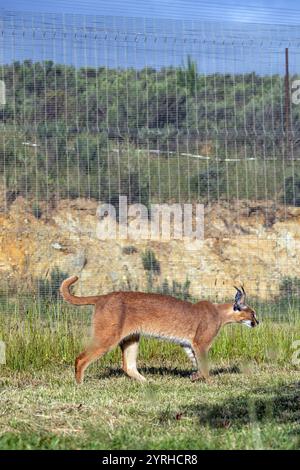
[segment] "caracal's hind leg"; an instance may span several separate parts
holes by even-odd
[[[125,340],[121,343],[122,355],[122,365],[123,369],[128,376],[141,382],[145,382],[147,380],[138,372],[136,363],[138,351],[139,343],[139,335],[134,335],[129,338]]]
[[[118,345],[119,339],[118,331],[112,332],[110,325],[105,318],[101,318],[94,322],[93,331],[91,343],[86,350],[81,353],[76,359],[75,364],[75,377],[78,384],[82,383],[85,369],[93,362]]]
[[[96,344],[90,346],[78,356],[75,361],[75,378],[77,383],[80,384],[83,382],[84,374],[85,369],[94,361],[99,358],[107,352],[111,348],[104,347]]]

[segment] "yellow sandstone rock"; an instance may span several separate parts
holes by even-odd
[[[205,208],[205,238],[193,244],[178,240],[167,242],[158,242],[142,240],[99,240],[96,231],[97,223],[96,210],[98,205],[96,201],[80,199],[69,201],[61,201],[54,209],[41,204],[42,217],[36,219],[27,201],[18,197],[7,211],[0,214],[0,284],[13,281],[30,288],[36,278],[47,277],[55,267],[69,274],[79,274],[81,282],[77,285],[77,291],[87,295],[93,293],[103,293],[126,286],[137,287],[142,290],[147,287],[147,277],[142,265],[141,254],[147,247],[151,247],[160,263],[161,272],[156,281],[162,283],[164,279],[175,280],[182,283],[188,278],[191,283],[190,292],[197,297],[213,296],[222,299],[232,295],[232,285],[244,281],[249,295],[255,295],[263,299],[277,295],[281,279],[285,276],[300,277],[300,209],[292,207],[274,206],[272,201],[257,202],[237,201],[231,205],[224,202]],[[122,250],[128,246],[137,248],[135,250]]]

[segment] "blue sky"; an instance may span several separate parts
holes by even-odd
[[[299,0],[251,0],[241,1],[225,0],[221,1],[183,0],[153,0],[149,1],[139,0],[54,0],[50,1],[34,0],[0,0],[0,7],[13,10],[70,13],[78,13],[119,16],[140,17],[148,17],[186,19],[199,19],[203,18],[224,19],[239,21],[274,23],[282,22],[287,23],[299,24],[300,14]]]
[[[157,68],[170,65],[183,65],[188,54],[192,57],[205,74],[216,71],[224,73],[250,72],[254,70],[263,74],[282,73],[284,69],[284,47],[290,47],[290,69],[292,73],[300,73],[300,57],[298,53],[300,42],[300,30],[296,25],[300,25],[300,7],[295,0],[277,0],[269,1],[248,0],[238,3],[232,0],[219,1],[215,0],[154,0],[150,1],[136,0],[89,0],[54,0],[46,2],[34,0],[0,0],[0,7],[3,11],[5,37],[2,50],[1,62],[7,63],[28,58],[34,61],[50,59],[60,63],[71,63],[77,66],[141,67],[152,66]],[[93,33],[97,30],[98,37],[96,41]],[[154,43],[154,36],[162,36]],[[63,26],[68,33],[63,37]],[[183,42],[183,38],[188,38],[187,44]],[[104,30],[109,32],[104,39]],[[88,31],[87,37],[81,31]],[[166,43],[163,36],[169,37]],[[44,29],[49,31],[43,36]],[[120,35],[116,39],[116,32]]]

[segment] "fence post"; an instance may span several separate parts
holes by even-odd
[[[285,130],[286,144],[285,155],[286,159],[291,158],[290,151],[291,151],[290,144],[290,98],[289,77],[289,52],[288,48],[285,48]]]

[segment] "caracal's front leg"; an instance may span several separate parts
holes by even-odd
[[[141,382],[145,382],[146,381],[145,377],[140,374],[137,369],[137,363],[136,365],[139,343],[139,335],[134,335],[121,343],[122,354],[123,369],[127,374],[130,377]]]
[[[208,348],[199,345],[194,343],[192,347],[195,355],[198,370],[191,375],[191,380],[194,381],[199,380],[203,380],[207,381],[209,378],[209,374],[208,353]]]

